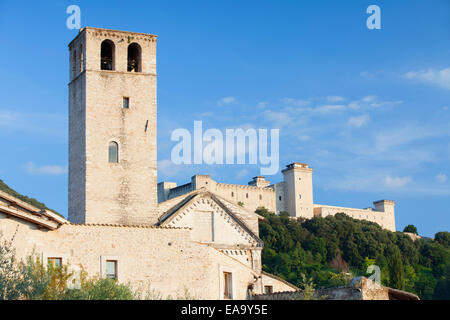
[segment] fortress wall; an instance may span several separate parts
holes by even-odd
[[[81,264],[90,276],[103,274],[106,259],[118,260],[118,282],[125,283],[129,282],[134,288],[147,288],[148,284],[165,298],[169,295],[176,296],[184,296],[186,288],[191,296],[204,299],[221,299],[223,292],[223,272],[232,272],[234,299],[245,299],[248,285],[254,282],[254,272],[236,260],[231,258],[211,247],[191,241],[190,230],[184,229],[172,229],[127,227],[88,225],[63,225],[55,231],[38,230],[35,225],[0,214],[0,229],[3,233],[5,239],[10,239],[18,227],[13,244],[16,249],[17,257],[22,259],[30,255],[33,251],[46,261],[47,257],[63,257],[63,263],[69,263],[72,269]]]
[[[384,228],[389,230],[395,232],[395,225],[393,228],[391,215],[381,211],[376,211],[370,208],[366,209],[344,208],[346,207],[329,206],[314,204],[314,215],[317,216],[318,215],[324,217],[331,215],[335,216],[334,215],[338,213],[344,213],[349,216],[355,219],[364,220],[370,221],[378,224]]]
[[[175,188],[171,188],[167,199],[171,199],[201,188],[205,188],[217,195],[233,203],[237,203],[242,202],[244,208],[253,212],[259,207],[264,207],[271,211],[275,212],[277,210],[277,206],[274,188],[268,187],[261,187],[245,185],[218,183],[215,181],[208,175],[197,175],[192,178],[192,182]],[[284,190],[280,188],[279,190],[283,193],[283,200],[284,198]],[[163,183],[160,183],[161,189]]]
[[[190,183],[183,185],[170,189],[167,199],[164,200],[167,200],[171,199],[182,195],[190,192],[194,190],[192,184]]]
[[[271,211],[275,212],[276,210],[275,192],[273,188],[264,188],[253,186],[231,184],[217,183],[214,192],[215,193],[220,196],[231,202],[236,203],[242,202],[244,208],[253,212],[259,207],[263,207]]]

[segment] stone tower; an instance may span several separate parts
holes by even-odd
[[[382,218],[378,217],[377,222],[385,228],[395,232],[396,228],[395,223],[395,201],[391,200],[382,200],[378,201],[374,201],[375,211],[383,212],[385,214],[384,215],[380,217]]]
[[[314,216],[313,211],[313,194],[312,177],[313,169],[306,164],[296,162],[286,166],[286,169],[282,170],[284,178],[286,199],[285,206],[290,215],[294,217],[302,217],[310,219]]]
[[[118,31],[86,27],[80,31],[76,38],[69,44],[70,57],[69,110],[69,220],[74,223],[94,223],[145,224],[153,223],[156,218],[157,194],[157,158],[156,119],[157,107],[156,88],[157,84],[156,65],[156,35]]]

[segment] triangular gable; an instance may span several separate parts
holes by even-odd
[[[237,244],[263,247],[263,242],[244,222],[212,193],[203,190],[189,195],[161,216],[159,225],[163,226],[180,227],[188,227],[193,229],[193,237],[202,242],[207,242],[222,243],[235,241]]]

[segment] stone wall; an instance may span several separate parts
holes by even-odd
[[[60,257],[73,268],[81,264],[90,275],[104,276],[104,264],[107,259],[118,260],[118,282],[129,283],[136,289],[150,287],[165,296],[183,296],[186,288],[193,297],[204,299],[223,299],[223,272],[232,272],[233,299],[245,299],[247,295],[247,288],[256,282],[258,275],[247,266],[211,247],[191,240],[191,229],[174,229],[136,226],[90,225],[62,225],[59,229],[51,231],[39,229],[33,224],[16,219],[0,213],[0,230],[5,238],[9,239],[16,233],[13,244],[19,258],[24,258],[34,252],[44,260],[48,257]]]
[[[389,293],[391,289],[377,284],[366,278],[362,277],[360,278],[355,278],[349,286],[343,287],[324,289],[319,289],[315,290],[313,298],[315,300],[390,300],[391,298]],[[303,300],[304,296],[302,291],[297,291],[295,292],[281,292],[270,294],[256,295],[252,298],[255,300]],[[406,292],[402,292],[405,298],[409,298],[413,300],[417,300],[417,296]]]
[[[389,212],[378,211],[371,208],[363,209],[358,209],[324,205],[314,204],[314,215],[324,217],[331,215],[333,216],[338,213],[344,213],[350,217],[360,220],[365,220],[376,223],[388,230],[395,232],[395,215]]]
[[[299,290],[299,289],[295,287],[295,286],[280,278],[262,271],[261,278],[262,290],[263,294],[266,291],[264,290],[269,289],[265,287],[270,287],[271,292],[280,292],[284,293],[295,292]]]
[[[273,212],[277,210],[275,191],[273,187],[265,187],[245,185],[218,183],[215,181],[208,175],[197,175],[191,178],[193,179],[191,183],[180,186],[170,189],[167,198],[164,200],[168,200],[201,188],[204,188],[219,196],[234,203],[243,203],[243,207],[248,210],[253,212],[260,207],[264,207]],[[164,188],[167,188],[167,183],[159,183],[160,195],[164,194]]]

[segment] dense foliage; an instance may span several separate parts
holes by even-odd
[[[0,191],[2,191],[25,202],[38,208],[42,210],[50,210],[55,213],[60,214],[54,210],[50,209],[43,203],[42,203],[35,199],[21,194],[11,188],[5,183],[0,179]]]
[[[267,218],[260,225],[260,236],[265,244],[262,255],[263,269],[280,277],[298,286],[302,284],[301,273],[312,278],[317,287],[330,287],[346,285],[353,276],[371,276],[366,272],[369,265],[378,265],[381,270],[381,281],[383,285],[408,291],[417,294],[423,299],[450,299],[450,232],[439,232],[434,239],[421,239],[414,241],[408,236],[399,232],[394,233],[383,229],[377,224],[362,220],[355,220],[342,213],[324,218],[318,217],[308,220],[301,220],[290,219],[287,213],[282,213],[278,216],[270,213],[262,207],[255,212]]]

